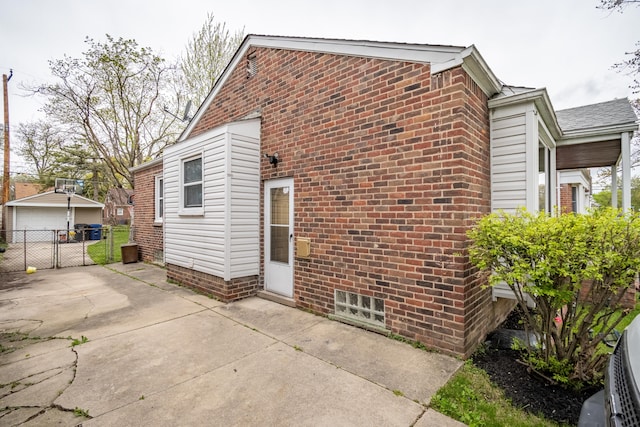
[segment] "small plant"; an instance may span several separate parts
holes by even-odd
[[[415,341],[402,336],[391,332],[387,336],[392,339],[401,342],[409,344],[413,347],[417,349],[420,349],[426,351],[431,351],[424,344],[419,341]]]
[[[82,417],[89,418],[89,411],[84,409],[78,408],[80,407],[75,407],[73,411],[74,415],[77,417]]]
[[[88,342],[89,340],[87,337],[83,336],[82,335],[80,339],[72,339],[71,346],[72,347],[74,347]]]
[[[397,390],[393,390],[394,395],[399,397],[403,397],[404,395],[405,394],[401,391],[396,389]]]
[[[295,351],[303,351],[303,350],[300,346],[296,345],[293,346],[293,347]]]

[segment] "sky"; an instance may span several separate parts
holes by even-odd
[[[247,34],[332,38],[462,46],[475,45],[497,77],[506,84],[547,89],[555,110],[633,96],[630,86],[632,78],[611,68],[628,57],[625,53],[634,50],[640,38],[640,7],[629,7],[622,13],[597,9],[600,0],[323,0],[246,0],[242,1],[198,0],[165,1],[159,0],[0,0],[0,74],[8,74],[13,68],[13,76],[9,83],[9,106],[11,129],[17,129],[18,124],[38,120],[43,100],[30,96],[21,87],[52,80],[47,61],[68,56],[80,58],[87,47],[84,41],[87,36],[103,43],[106,33],[114,37],[133,38],[142,46],[149,47],[167,59],[177,58],[193,34],[202,27],[208,13],[213,13],[217,22],[224,22],[230,31],[243,30]],[[12,154],[11,174],[22,172],[26,164]],[[18,142],[11,131],[12,148]]]

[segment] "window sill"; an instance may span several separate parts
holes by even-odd
[[[202,208],[190,208],[188,209],[183,209],[178,212],[179,217],[180,216],[204,216],[204,209]]]

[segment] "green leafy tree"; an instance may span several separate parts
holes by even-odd
[[[59,130],[52,124],[42,120],[34,122],[22,123],[18,126],[17,135],[17,153],[25,160],[30,167],[29,173],[35,176],[36,181],[44,188],[53,187],[56,174],[55,169],[57,165],[56,153],[60,152],[64,144],[64,138]]]
[[[34,182],[38,182],[43,190],[54,186],[56,178],[64,178],[82,180],[87,183],[82,194],[99,201],[109,188],[110,182],[98,179],[99,176],[106,176],[108,172],[98,154],[86,143],[71,140],[52,124],[43,120],[37,122],[21,123],[18,128],[18,153],[26,160],[30,168],[26,173],[35,177]]]
[[[633,177],[631,180],[631,206],[635,211],[640,211],[640,177]],[[600,207],[611,207],[611,185],[604,187],[604,189],[598,193],[593,194],[593,199],[596,204]],[[622,199],[622,190],[618,189],[617,194],[618,205]]]
[[[66,56],[62,59],[50,61],[50,69],[57,82],[39,86],[34,90],[48,98],[43,109],[49,119],[66,134],[86,145],[89,152],[96,153],[105,166],[106,175],[103,179],[114,186],[122,184],[133,187],[133,180],[129,169],[157,156],[165,146],[174,142],[181,126],[176,119],[163,111],[163,105],[170,104],[176,99],[176,70],[149,48],[140,47],[135,40],[121,38],[117,39],[107,35],[104,43],[88,38],[84,41],[89,47],[80,59]]]
[[[601,209],[586,215],[565,214],[553,217],[542,213],[536,215],[521,211],[515,214],[495,213],[482,218],[469,233],[471,241],[469,250],[471,261],[478,267],[490,273],[489,284],[505,283],[511,288],[524,315],[525,329],[536,336],[538,345],[529,342],[525,343],[526,360],[532,368],[552,376],[557,381],[577,385],[600,380],[608,357],[597,348],[601,339],[611,332],[625,314],[620,304],[625,292],[633,285],[636,273],[640,268],[640,214],[612,209]],[[535,310],[527,304],[529,297],[535,302]],[[588,294],[580,292],[587,285]]]
[[[204,101],[217,79],[222,73],[244,38],[244,30],[231,33],[226,27],[225,23],[216,22],[213,14],[209,13],[204,24],[199,31],[194,34],[187,44],[184,52],[179,61],[179,65],[184,81],[184,93],[198,106]]]

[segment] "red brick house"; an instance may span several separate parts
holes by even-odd
[[[134,193],[134,191],[130,189],[118,188],[109,189],[105,198],[105,207],[103,213],[103,224],[116,225],[127,224],[131,224],[131,214],[133,210],[133,207],[131,203],[131,197]]]
[[[166,149],[163,158],[134,169],[136,193],[136,240],[146,261],[162,253],[169,278],[229,301],[256,294],[367,328],[395,333],[448,353],[468,356],[513,306],[512,296],[500,289],[484,289],[485,278],[472,267],[466,252],[466,232],[478,217],[497,209],[551,210],[557,203],[557,171],[615,164],[622,158],[627,172],[630,136],[637,126],[622,102],[616,102],[612,121],[595,120],[583,127],[572,114],[556,114],[545,90],[501,85],[476,48],[262,36],[248,36],[176,144]],[[623,175],[623,196],[629,186]]]

